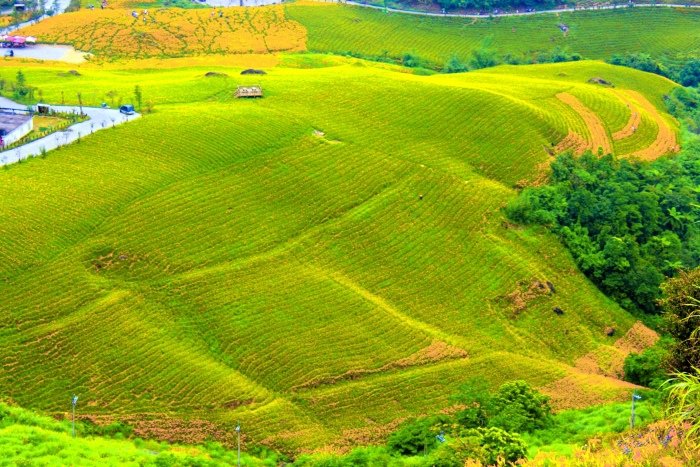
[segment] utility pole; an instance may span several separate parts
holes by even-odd
[[[237,424],[235,430],[237,433],[237,466],[240,467],[241,463],[240,448],[240,432],[241,430],[240,421],[237,421]]]
[[[632,429],[634,428],[635,424],[635,403],[636,401],[641,399],[641,396],[636,393],[636,391],[633,391],[632,397],[631,412],[631,416],[630,425]]]
[[[74,439],[76,435],[75,428],[75,411],[78,399],[78,395],[73,395],[72,400],[71,398],[72,410],[72,435]]]

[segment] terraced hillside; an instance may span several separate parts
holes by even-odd
[[[80,394],[80,414],[99,420],[122,419],[135,425],[139,434],[188,441],[213,437],[229,441],[233,422],[242,420],[247,439],[292,451],[376,440],[406,416],[447,407],[450,393],[469,376],[480,376],[494,385],[517,376],[552,394],[559,408],[627,397],[628,385],[617,380],[623,355],[653,341],[656,337],[591,286],[556,239],[541,230],[514,228],[499,211],[515,194],[513,187],[540,177],[553,148],[573,132],[588,134],[585,118],[556,96],[566,93],[595,113],[609,136],[624,130],[633,113],[619,93],[656,108],[673,84],[659,77],[592,62],[517,68],[507,67],[459,75],[421,77],[390,66],[306,55],[287,57],[264,76],[239,76],[240,67],[199,67],[150,70],[84,65],[78,77],[57,66],[36,65],[24,70],[28,82],[42,89],[45,101],[73,100],[79,88],[86,105],[101,102],[108,91],[127,100],[137,82],[157,111],[137,121],[91,136],[72,146],[0,171],[0,366],[0,393],[27,407],[63,413],[70,393]],[[233,99],[235,86],[262,83],[267,97],[252,102]],[[593,75],[615,82],[615,90],[586,82]],[[629,143],[630,153],[652,146],[642,138]],[[17,69],[5,65],[1,73],[13,76]],[[675,134],[675,123],[664,114],[663,120]]]
[[[552,51],[555,47],[579,53],[590,59],[608,59],[615,53],[644,52],[659,57],[691,56],[700,54],[700,11],[680,9],[622,8],[615,10],[538,15],[527,17],[503,17],[476,19],[466,18],[436,18],[397,14],[386,14],[378,10],[313,2],[287,5],[287,17],[300,23],[308,30],[308,47],[310,51],[341,53],[351,52],[374,56],[402,57],[407,51],[438,65],[443,65],[453,54],[466,60],[473,51],[485,46],[499,55],[517,58],[535,58],[538,52]],[[559,27],[563,24],[569,28],[565,33]]]
[[[312,2],[306,2],[252,9],[233,8],[190,10],[158,8],[150,3],[121,1],[109,2],[108,9],[84,10],[55,17],[21,30],[23,34],[37,36],[43,42],[73,44],[77,49],[95,54],[97,60],[113,60],[120,57],[164,57],[232,53],[241,54],[307,50],[316,52],[351,53],[375,57],[401,58],[406,53],[416,54],[430,66],[442,66],[453,54],[466,61],[475,50],[485,47],[502,57],[513,59],[532,59],[542,52],[549,52],[557,48],[579,53],[589,59],[607,59],[616,53],[643,51],[657,57],[663,56],[670,60],[700,54],[700,11],[681,9],[622,8],[612,11],[591,11],[531,16],[473,19],[424,17],[401,14],[389,14],[364,8]],[[132,18],[133,7],[138,9],[139,18]],[[563,23],[569,27],[565,33],[559,28]],[[140,8],[150,7],[146,15]]]

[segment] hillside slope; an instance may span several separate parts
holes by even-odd
[[[502,17],[477,19],[465,18],[436,18],[399,14],[386,14],[378,10],[314,2],[286,5],[287,17],[302,24],[308,31],[308,49],[312,51],[340,53],[352,52],[373,56],[401,57],[406,53],[413,53],[437,65],[443,65],[453,54],[466,61],[474,50],[484,47],[499,55],[517,59],[536,58],[538,53],[551,51],[555,48],[578,53],[589,59],[607,59],[616,54],[644,52],[657,57],[693,56],[700,53],[700,11],[664,8],[622,8],[615,10],[536,15],[529,17]],[[568,27],[564,33],[560,28],[561,24]]]
[[[377,439],[404,417],[448,407],[450,394],[469,377],[478,376],[493,385],[521,377],[552,395],[559,408],[627,397],[630,386],[617,380],[625,353],[651,343],[656,337],[604,296],[579,273],[565,249],[545,231],[512,227],[499,211],[515,194],[514,186],[536,179],[551,158],[549,152],[572,132],[591,134],[584,117],[556,96],[567,92],[599,118],[607,136],[624,129],[633,112],[616,92],[634,91],[654,108],[673,84],[656,76],[591,62],[492,70],[462,75],[419,77],[398,68],[357,61],[302,56],[305,70],[291,56],[265,76],[241,77],[237,67],[131,70],[85,65],[76,77],[60,67],[36,66],[25,70],[28,82],[41,88],[48,103],[81,91],[85,103],[100,103],[107,89],[128,97],[137,82],[157,111],[136,122],[91,136],[72,146],[0,171],[0,366],[0,393],[28,407],[63,413],[68,394],[80,394],[81,414],[103,422],[119,418],[135,425],[140,435],[198,442],[208,437],[227,439],[236,420],[241,419],[249,439],[292,452]],[[233,99],[236,84],[262,83],[267,97],[253,102]],[[615,82],[615,90],[588,83],[593,75]],[[643,150],[650,141],[639,139],[628,147]],[[663,122],[674,135],[676,124],[663,113]],[[649,119],[650,133],[659,132],[659,122]],[[205,76],[210,70],[230,76]]]
[[[69,44],[84,52],[94,53],[97,60],[112,61],[121,57],[160,57],[231,54],[268,53],[303,50],[399,59],[407,53],[415,54],[429,66],[441,68],[451,56],[467,61],[474,51],[485,48],[507,60],[536,60],[539,53],[560,50],[579,53],[589,59],[608,59],[614,54],[643,52],[671,60],[700,54],[700,11],[684,9],[621,8],[616,10],[537,15],[529,17],[504,17],[476,19],[423,17],[403,14],[386,14],[378,10],[319,2],[304,2],[250,9],[231,8],[190,10],[154,8],[136,18],[132,17],[133,9],[125,4],[110,2],[110,8],[103,10],[83,10],[54,17],[22,29],[19,34],[37,36],[41,42]],[[135,7],[140,12],[147,4]],[[561,25],[569,27],[562,33]]]

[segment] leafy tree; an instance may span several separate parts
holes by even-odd
[[[675,278],[667,280],[662,286],[664,297],[660,302],[662,307],[665,312],[666,330],[677,342],[671,349],[671,366],[676,371],[687,373],[691,373],[700,368],[700,268],[687,272],[682,272]]]
[[[673,343],[668,339],[662,339],[655,345],[646,349],[639,354],[635,353],[630,354],[625,360],[624,365],[624,380],[637,384],[650,387],[658,387],[668,378],[665,366],[669,357],[669,348]]]
[[[449,418],[445,416],[434,417],[411,420],[402,424],[399,429],[390,435],[387,441],[387,444],[390,450],[399,454],[411,456],[421,454],[429,451],[433,449],[437,443],[435,427],[441,424],[449,423]]]
[[[490,394],[484,383],[477,380],[473,380],[467,384],[461,386],[458,394],[452,398],[453,402],[466,407],[454,415],[461,428],[495,427],[514,432],[529,432],[535,429],[543,427],[548,423],[551,413],[548,397],[534,390],[525,381],[514,381],[503,384],[496,393]]]
[[[24,87],[26,84],[26,78],[24,74],[21,70],[18,70],[17,74],[16,75],[16,86],[19,87]]]
[[[683,67],[679,73],[679,82],[684,86],[698,86],[700,83],[700,59],[695,59],[686,63]]]
[[[506,214],[517,223],[545,225],[558,234],[572,254],[580,269],[605,292],[628,309],[655,313],[659,311],[657,301],[661,295],[659,286],[665,278],[675,275],[680,267],[692,268],[700,265],[700,191],[700,143],[690,143],[682,154],[674,158],[664,158],[651,163],[639,163],[616,159],[612,156],[597,157],[589,153],[579,157],[568,154],[561,155],[552,165],[551,185],[526,189],[506,209]]]
[[[138,106],[138,110],[141,111],[142,107],[142,91],[140,86],[136,84],[134,91],[134,95],[136,102]]]
[[[444,70],[448,73],[456,73],[468,71],[468,67],[465,63],[461,61],[457,55],[452,55],[445,65]]]
[[[421,66],[421,62],[420,58],[416,55],[411,53],[406,53],[403,55],[402,62],[403,66],[412,68]]]
[[[496,66],[498,62],[496,54],[489,49],[482,46],[481,48],[477,49],[472,52],[472,56],[470,62],[470,67],[473,69],[481,69]]]
[[[526,456],[527,451],[525,442],[517,435],[498,428],[490,427],[471,429],[462,432],[459,437],[451,439],[437,448],[430,456],[429,465],[437,467],[443,467],[463,466],[467,460],[477,460],[486,465],[502,465],[501,462],[514,463]]]
[[[648,72],[666,76],[667,74],[660,64],[648,54],[644,53],[628,53],[626,54],[615,54],[608,62],[614,65],[624,66]]]
[[[454,414],[455,418],[461,427],[468,428],[474,428],[487,426],[488,420],[488,408],[491,401],[488,385],[482,380],[477,379],[473,379],[460,386],[458,393],[451,397],[451,402],[456,405],[465,407]]]
[[[545,427],[550,420],[552,411],[549,402],[549,397],[541,394],[533,389],[524,381],[514,381],[503,384],[492,398],[489,404],[489,426],[499,428],[511,432],[528,432]]]

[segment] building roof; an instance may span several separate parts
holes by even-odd
[[[0,135],[5,135],[10,133],[19,127],[23,125],[32,119],[32,115],[6,113],[0,112]]]

